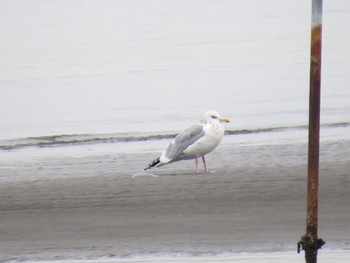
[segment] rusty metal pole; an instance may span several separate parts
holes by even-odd
[[[321,58],[322,36],[322,0],[312,0],[312,18],[311,41],[310,75],[309,121],[308,168],[307,202],[306,234],[302,236],[301,240],[298,244],[298,254],[301,249],[305,250],[305,259],[307,263],[317,263],[317,252],[325,243],[323,240],[318,238],[318,196],[319,174],[319,145],[320,123],[320,108],[321,86]]]

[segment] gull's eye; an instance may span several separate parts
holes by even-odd
[[[218,117],[213,115],[211,116],[213,119],[217,119]]]

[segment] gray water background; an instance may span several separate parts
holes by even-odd
[[[251,0],[221,1],[171,1],[154,0],[150,1],[100,1],[1,1],[0,32],[0,117],[1,121],[0,138],[1,151],[19,148],[24,144],[41,146],[47,142],[54,144],[62,139],[71,142],[102,142],[101,137],[118,141],[120,137],[136,141],[146,138],[160,139],[170,137],[197,121],[204,111],[214,109],[233,121],[226,128],[233,133],[243,133],[247,130],[254,134],[263,131],[268,133],[282,127],[279,139],[295,141],[295,130],[302,129],[298,139],[304,140],[308,119],[308,93],[311,4],[304,1]],[[322,137],[341,140],[348,138],[350,118],[350,4],[345,0],[324,2],[322,85]],[[260,139],[252,140],[250,135],[249,140],[259,143]]]

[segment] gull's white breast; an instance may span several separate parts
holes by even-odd
[[[184,149],[184,154],[190,157],[199,157],[204,155],[210,152],[218,146],[222,139],[224,134],[224,127],[223,125],[219,123],[214,123],[216,124],[206,124],[204,127],[205,135],[193,144],[189,146],[185,151]]]

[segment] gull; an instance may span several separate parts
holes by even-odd
[[[167,146],[162,153],[160,157],[154,160],[144,169],[145,171],[152,168],[159,167],[175,162],[183,160],[195,159],[196,169],[196,173],[199,173],[198,163],[198,158],[202,158],[205,173],[208,172],[206,165],[205,156],[207,154],[216,148],[221,141],[224,134],[225,129],[222,123],[224,122],[228,123],[230,120],[221,116],[220,114],[215,111],[207,111],[200,119],[198,123],[191,126],[177,135]]]

